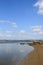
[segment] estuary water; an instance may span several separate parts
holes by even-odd
[[[19,65],[19,64],[24,57],[27,57],[25,56],[33,50],[35,49],[27,44],[14,43],[0,43],[0,65]]]

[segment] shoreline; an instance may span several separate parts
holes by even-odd
[[[27,55],[23,60],[20,65],[43,65],[43,45],[32,45],[32,48],[33,46],[35,50],[34,50]]]

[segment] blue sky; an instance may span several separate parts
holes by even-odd
[[[0,0],[0,39],[15,39],[13,40],[18,39],[43,39],[43,0],[34,0],[36,1],[32,0]]]

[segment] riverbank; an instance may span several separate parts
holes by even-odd
[[[29,54],[28,54],[26,58],[25,57],[21,64],[24,65],[43,65],[43,45],[34,45],[32,46],[36,49],[33,51]]]

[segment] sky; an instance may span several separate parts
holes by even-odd
[[[37,40],[35,39],[39,40],[43,40],[43,0],[0,0],[0,39],[4,39],[7,40],[5,39],[10,40],[8,39],[13,40],[28,40],[32,39]]]

